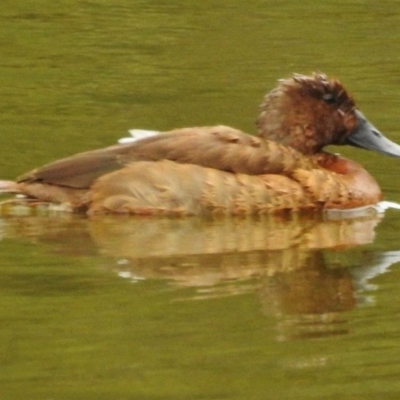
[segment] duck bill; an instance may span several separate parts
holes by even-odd
[[[356,113],[359,123],[358,129],[350,135],[347,139],[347,144],[358,147],[382,153],[388,155],[396,157],[400,157],[400,146],[386,138],[382,133],[369,122],[361,112],[357,110]]]

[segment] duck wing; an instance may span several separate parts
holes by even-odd
[[[18,182],[32,183],[36,182],[80,189],[89,188],[95,180],[99,177],[138,161],[153,161],[168,160],[184,164],[192,164],[228,172],[253,175],[287,173],[299,168],[312,168],[314,164],[311,160],[295,150],[270,141],[246,134],[238,130],[224,126],[187,128],[166,132],[131,143],[115,145],[110,147],[81,153],[59,160],[33,170],[18,178]]]

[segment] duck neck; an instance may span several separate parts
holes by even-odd
[[[261,111],[256,123],[257,127],[257,135],[264,139],[273,141],[288,146],[292,147],[304,154],[308,155],[317,153],[321,150],[325,143],[321,142],[321,137],[318,133],[312,113],[303,107],[302,112],[299,112],[295,102],[299,99],[294,99],[289,96],[282,90],[278,88],[267,95],[261,106]]]

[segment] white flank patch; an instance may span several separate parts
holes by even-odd
[[[133,130],[129,130],[131,137],[125,137],[118,140],[118,143],[121,144],[133,143],[140,140],[157,135],[161,132],[157,131],[148,130],[136,129],[131,129]]]

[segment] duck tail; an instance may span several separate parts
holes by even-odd
[[[20,191],[16,182],[12,181],[4,180],[0,180],[0,194],[3,193],[19,193]]]

